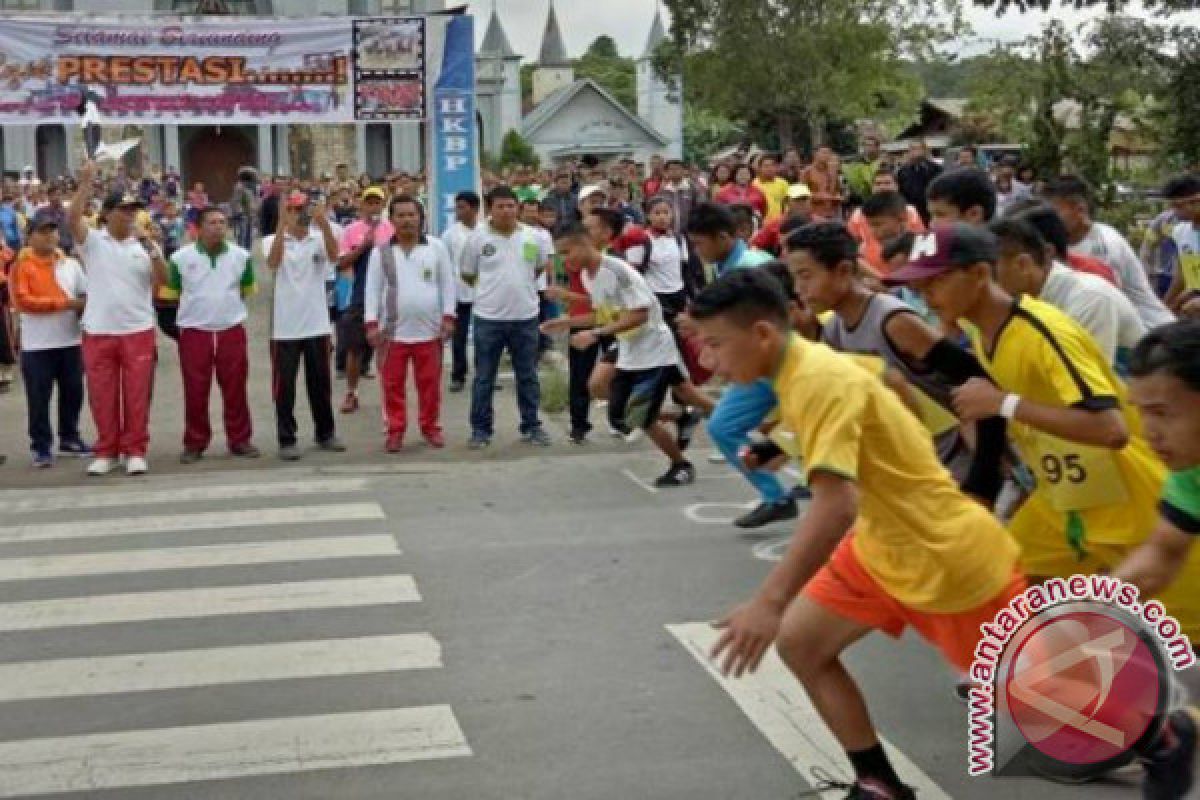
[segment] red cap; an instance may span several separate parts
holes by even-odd
[[[286,205],[290,208],[303,208],[308,205],[309,199],[305,193],[300,191],[293,191],[286,197]]]

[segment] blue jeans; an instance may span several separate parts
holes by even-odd
[[[470,414],[472,436],[480,438],[490,438],[494,432],[493,393],[501,357],[506,347],[511,357],[517,385],[517,399],[520,416],[520,433],[524,435],[541,427],[538,415],[540,399],[540,385],[537,371],[539,331],[537,319],[521,320],[489,320],[474,316],[475,369]]]
[[[739,450],[749,442],[748,434],[760,426],[777,404],[777,399],[768,381],[760,380],[750,384],[731,384],[721,397],[707,424],[709,436],[729,463],[733,466],[757,489],[765,503],[772,504],[782,502],[786,497],[785,489],[773,473],[760,470],[751,471],[746,469],[739,458]]]

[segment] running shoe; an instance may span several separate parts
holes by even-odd
[[[1187,796],[1194,779],[1194,763],[1197,746],[1197,725],[1188,709],[1171,712],[1158,749],[1143,761],[1145,776],[1142,788],[1142,795],[1145,800],[1181,800]]]
[[[756,529],[775,522],[794,519],[799,515],[796,500],[790,497],[780,502],[771,504],[764,502],[734,521],[735,526],[742,529]]]
[[[662,488],[680,487],[694,483],[696,475],[694,466],[690,462],[684,461],[672,465],[668,471],[656,479],[654,486]]]

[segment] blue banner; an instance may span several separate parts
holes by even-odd
[[[433,95],[433,130],[434,148],[433,181],[435,210],[431,213],[433,233],[439,234],[454,223],[454,196],[461,191],[476,190],[478,186],[478,136],[475,107],[475,72],[473,18],[468,15],[450,17],[446,30],[442,64]]]

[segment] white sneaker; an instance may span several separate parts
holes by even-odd
[[[127,475],[138,475],[145,474],[148,470],[148,464],[145,458],[138,456],[130,456],[126,462],[125,466]]]
[[[115,465],[114,459],[103,457],[98,457],[93,460],[87,469],[87,474],[91,476],[104,476],[111,472]]]

